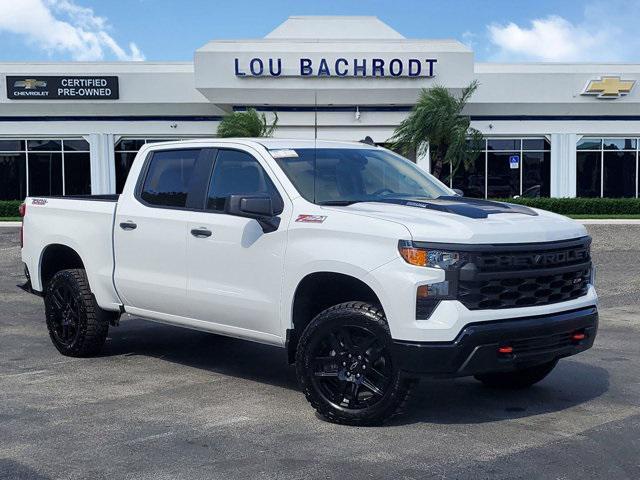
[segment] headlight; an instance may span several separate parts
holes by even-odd
[[[463,255],[459,252],[438,249],[436,248],[418,248],[410,241],[403,240],[399,242],[399,252],[406,262],[412,265],[419,266],[445,269],[446,270],[451,268],[462,261]]]

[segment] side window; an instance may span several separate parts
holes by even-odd
[[[155,152],[151,159],[142,189],[141,198],[146,202],[153,205],[171,207],[185,207],[187,199],[189,185],[200,150],[196,149],[186,149],[182,150],[172,150]]]
[[[279,214],[282,210],[282,200],[274,185],[260,164],[250,154],[241,151],[220,149],[218,152],[210,182],[207,199],[206,210],[224,211],[226,198],[231,195],[240,194],[252,195],[259,194],[268,195],[272,198],[274,209]]]

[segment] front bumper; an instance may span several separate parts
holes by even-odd
[[[413,342],[401,340],[394,340],[393,358],[400,370],[412,374],[442,376],[466,376],[488,372],[509,371],[552,361],[556,359],[576,354],[590,348],[593,344],[598,329],[598,315],[596,306],[552,314],[521,318],[516,318],[470,324],[463,328],[452,342]],[[512,347],[512,354],[499,354],[498,349],[506,346]],[[577,332],[584,333],[584,339],[578,341],[572,339],[572,335]]]

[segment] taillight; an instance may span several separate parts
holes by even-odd
[[[24,218],[26,215],[26,205],[27,204],[23,203],[19,205],[19,214],[22,219],[22,224],[20,230],[20,239],[21,249],[24,245]]]

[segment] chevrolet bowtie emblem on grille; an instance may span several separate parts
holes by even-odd
[[[623,95],[629,94],[634,86],[635,82],[634,80],[623,80],[618,76],[604,76],[599,79],[589,81],[582,95],[595,95],[599,98],[611,99],[618,98]]]
[[[23,88],[27,90],[31,90],[39,88],[44,88],[47,86],[47,82],[45,81],[33,79],[27,79],[23,80],[14,82],[14,87],[19,88]]]

